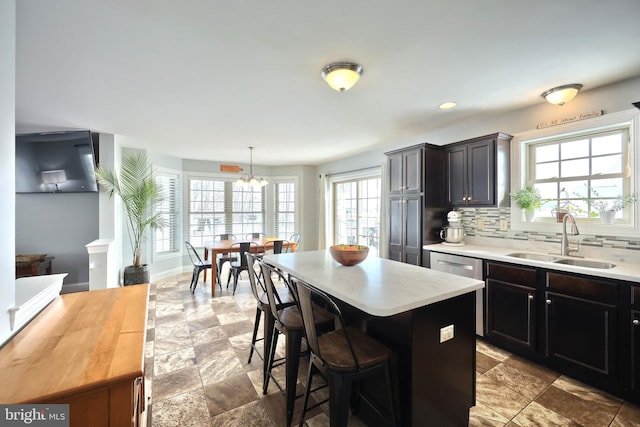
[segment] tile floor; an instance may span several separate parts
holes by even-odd
[[[147,385],[149,409],[147,416],[148,425],[155,427],[185,426],[284,426],[284,398],[272,384],[267,395],[262,395],[261,359],[254,355],[251,365],[247,363],[256,305],[250,290],[247,278],[239,283],[236,295],[217,289],[215,298],[211,298],[210,282],[203,286],[201,280],[194,296],[189,292],[190,272],[156,282],[152,285],[148,316],[146,358]],[[477,405],[471,410],[469,426],[507,426],[511,427],[542,426],[640,426],[640,407],[590,387],[479,341],[477,347]],[[326,404],[308,416],[308,427],[329,426]],[[352,415],[349,425],[358,427],[364,424]],[[300,378],[304,378],[307,364],[301,361]],[[276,376],[284,377],[284,369],[279,367]],[[300,420],[297,413],[293,420]]]

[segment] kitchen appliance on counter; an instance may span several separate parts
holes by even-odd
[[[462,220],[462,213],[458,211],[454,210],[447,213],[447,220],[449,225],[444,227],[440,232],[440,238],[444,240],[443,244],[455,245],[457,246],[464,245],[464,229],[461,222]]]

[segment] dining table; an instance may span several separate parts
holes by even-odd
[[[212,297],[215,297],[215,292],[216,276],[215,272],[217,268],[217,254],[227,254],[239,251],[238,247],[232,248],[231,246],[235,243],[246,242],[252,242],[257,244],[256,253],[264,253],[266,248],[273,242],[277,240],[283,240],[276,237],[261,237],[261,238],[237,240],[226,240],[206,241],[204,244],[204,259],[206,262],[209,258],[209,254],[211,251],[212,287]],[[283,242],[283,251],[292,252],[296,251],[296,243],[285,240]],[[204,280],[206,284],[207,270],[204,270]]]
[[[468,425],[470,408],[475,405],[475,359],[476,355],[475,310],[476,290],[484,288],[484,282],[395,261],[371,256],[355,266],[344,266],[334,261],[327,249],[264,256],[264,261],[326,293],[338,304],[346,318],[369,335],[381,341],[394,351],[396,361],[393,373],[397,383],[395,392],[397,408],[402,426],[453,426]],[[384,389],[372,379],[361,382],[362,393],[383,407],[385,400]],[[365,399],[361,399],[358,415],[369,425],[387,425]]]

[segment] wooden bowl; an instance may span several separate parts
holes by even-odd
[[[342,244],[338,245],[334,245],[330,247],[330,252],[334,260],[345,266],[353,266],[358,264],[365,260],[368,254],[369,249],[367,246],[359,245],[347,245]]]

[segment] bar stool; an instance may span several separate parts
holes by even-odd
[[[250,364],[254,350],[264,362],[263,371],[266,372],[266,359],[255,346],[257,341],[264,340],[264,347],[263,351],[265,356],[270,348],[271,337],[273,326],[273,318],[269,308],[269,303],[266,289],[259,277],[254,268],[256,261],[258,258],[255,254],[249,253],[245,253],[249,270],[249,278],[252,292],[257,302],[256,314],[248,362]],[[274,295],[279,309],[289,306],[295,305],[295,302],[287,287],[281,289]],[[257,340],[257,334],[259,327],[262,314],[265,314],[263,338]]]
[[[392,425],[396,427],[396,415],[391,372],[391,359],[392,351],[385,345],[352,327],[345,325],[340,309],[329,296],[300,280],[292,278],[293,286],[297,291],[298,301],[302,315],[308,345],[311,353],[300,426],[302,427],[307,409],[308,400],[314,375],[319,372],[325,379],[329,385],[330,427],[347,426],[349,405],[355,410],[358,395]],[[382,373],[386,381],[390,406],[389,414],[385,414],[386,411],[376,405],[357,390],[352,388],[353,383],[360,379]],[[312,298],[326,307],[335,317],[338,323],[335,330],[319,336],[315,321],[316,315],[312,305]],[[326,400],[313,406],[315,407],[327,401]]]
[[[273,272],[289,286],[287,279],[275,268],[263,262],[259,261],[262,271],[270,309],[274,322],[273,330],[268,354],[263,387],[263,394],[267,394],[268,385],[271,378],[279,389],[283,390],[272,374],[273,368],[281,365],[282,361],[276,361],[275,356],[279,334],[283,334],[286,338],[286,342],[284,363],[286,364],[284,393],[286,402],[286,426],[290,427],[292,423],[296,394],[296,388],[299,360],[301,353],[301,343],[304,333],[304,329],[301,315],[297,305],[279,308],[275,296],[275,288],[271,276]],[[314,306],[312,309],[314,313],[314,319],[319,331],[332,330],[334,318],[324,309]],[[289,287],[290,291],[295,299],[295,290]]]

